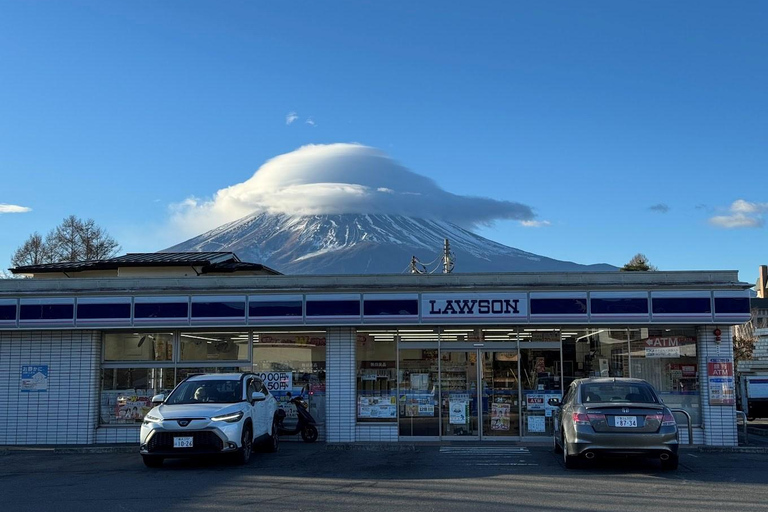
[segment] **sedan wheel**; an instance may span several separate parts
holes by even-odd
[[[567,442],[563,432],[562,439],[562,449],[564,464],[566,469],[576,469],[578,462],[578,457],[574,455],[569,454]]]
[[[558,444],[558,439],[557,441],[558,436],[555,434],[553,434],[553,450],[555,454],[559,454],[563,451],[562,447]]]

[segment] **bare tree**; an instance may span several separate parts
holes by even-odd
[[[38,232],[34,232],[13,255],[11,261],[11,265],[15,267],[19,266],[36,265],[51,262],[52,258],[48,244],[44,241],[42,236]]]
[[[120,249],[119,244],[102,228],[96,225],[94,220],[90,219],[84,221],[72,215],[66,218],[44,238],[36,231],[12,256],[11,263],[14,267],[57,262],[65,262],[80,261],[109,258],[115,255]]]

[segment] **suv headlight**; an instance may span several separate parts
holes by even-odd
[[[154,416],[147,414],[144,418],[143,424],[144,422],[145,426],[146,424],[155,423],[162,421],[162,418]]]
[[[237,411],[239,412],[225,414],[223,415],[211,417],[211,421],[222,421],[232,423],[239,421],[243,416],[243,411]]]

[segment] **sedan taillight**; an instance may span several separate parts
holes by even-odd
[[[668,410],[661,414],[662,413],[647,415],[646,418],[646,422],[653,420],[660,422],[662,426],[676,426],[676,422],[671,412]]]
[[[590,420],[588,415],[584,413],[580,413],[574,412],[573,414],[572,412],[572,417],[574,424],[579,425],[588,425],[590,424]]]
[[[671,412],[672,411],[666,410],[665,410],[662,421],[662,426],[676,426],[676,421],[674,417]]]

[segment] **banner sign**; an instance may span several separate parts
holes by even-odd
[[[48,365],[25,365],[21,367],[21,375],[20,390],[23,392],[48,392]]]
[[[527,318],[528,309],[527,295],[523,293],[490,293],[484,294],[470,293],[454,294],[422,294],[422,319],[433,319],[441,321],[447,321],[463,319],[472,319],[476,320],[483,319],[494,320]]]
[[[283,391],[281,392],[292,391],[292,372],[257,372],[256,374],[263,382],[269,391],[273,393]]]
[[[735,405],[735,390],[734,381],[733,364],[731,360],[727,358],[710,357],[707,366],[708,371],[709,393],[709,401],[710,405]]]
[[[695,344],[696,340],[692,338],[683,336],[670,336],[668,337],[650,337],[645,340],[645,358],[680,358],[680,345]]]

